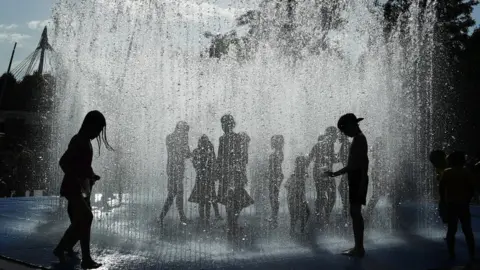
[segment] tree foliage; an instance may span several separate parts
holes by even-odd
[[[479,125],[475,119],[476,106],[470,101],[474,100],[475,90],[480,86],[474,77],[475,69],[474,58],[480,47],[478,43],[478,29],[470,36],[470,29],[476,24],[472,16],[473,7],[478,4],[478,0],[438,0],[433,2],[425,0],[420,1],[406,0],[388,0],[384,6],[385,30],[387,37],[395,31],[399,31],[403,37],[408,38],[407,20],[412,19],[410,11],[415,3],[422,14],[427,6],[434,4],[434,10],[436,19],[433,30],[434,56],[432,60],[433,68],[432,78],[424,78],[424,82],[431,79],[433,88],[432,98],[434,131],[434,139],[437,143],[437,147],[446,144],[453,148],[464,147],[476,144],[470,137],[474,133],[478,138],[478,131],[474,131],[472,127]]]
[[[267,43],[271,46],[277,46],[287,55],[292,55],[298,57],[303,53],[318,53],[324,50],[330,50],[327,40],[329,31],[333,30],[341,26],[342,21],[340,14],[343,7],[340,0],[323,1],[319,0],[314,0],[314,5],[315,9],[303,9],[301,10],[296,0],[263,0],[260,4],[258,10],[250,10],[236,18],[234,29],[226,33],[214,35],[210,33],[205,34],[206,37],[211,39],[207,54],[211,58],[219,58],[231,56],[240,61],[246,60],[257,50],[259,45],[263,43]],[[304,20],[308,20],[308,24]]]

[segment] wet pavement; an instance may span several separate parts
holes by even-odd
[[[233,243],[226,240],[223,220],[214,220],[209,230],[200,224],[193,208],[186,209],[192,220],[188,225],[180,224],[173,205],[162,229],[156,220],[162,201],[137,198],[124,199],[123,205],[114,199],[106,205],[100,202],[94,203],[95,218],[92,233],[92,256],[105,265],[101,269],[350,269],[374,270],[379,269],[432,269],[466,263],[466,248],[461,231],[457,235],[457,263],[449,262],[446,258],[446,248],[443,242],[444,229],[435,216],[435,211],[431,204],[407,204],[396,210],[380,205],[377,214],[378,218],[367,227],[365,243],[368,255],[362,260],[345,257],[339,254],[353,245],[351,229],[337,214],[328,226],[311,223],[307,234],[291,237],[288,232],[288,212],[282,207],[278,229],[270,229],[265,217],[250,209],[245,210],[241,218],[242,234]],[[64,265],[59,265],[51,252],[68,225],[68,218],[59,198],[50,197],[0,199],[0,255],[52,269],[79,269],[79,259],[71,259]],[[480,231],[480,212],[476,207],[472,211],[479,214],[474,220],[477,237]],[[394,212],[395,222],[391,218]]]

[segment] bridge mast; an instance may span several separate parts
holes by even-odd
[[[50,46],[48,42],[47,28],[46,25],[42,33],[41,39],[37,48],[37,50],[40,49],[40,59],[38,68],[38,72],[41,76],[43,74],[43,70],[45,57],[45,50],[49,49]]]

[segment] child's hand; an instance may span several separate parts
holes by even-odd
[[[329,177],[334,177],[334,173],[330,171],[326,171],[325,173],[324,171],[324,176]]]

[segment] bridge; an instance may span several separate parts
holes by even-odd
[[[45,27],[42,33],[41,38],[35,50],[21,62],[12,69],[10,68],[14,57],[16,46],[15,44],[7,72],[0,77],[0,123],[4,123],[8,120],[16,120],[21,121],[28,125],[35,125],[40,123],[40,112],[47,104],[42,104],[49,95],[52,87],[53,79],[49,74],[53,71],[52,59],[55,52],[49,43],[47,27]]]

